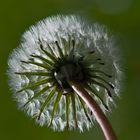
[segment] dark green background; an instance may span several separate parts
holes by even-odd
[[[138,0],[80,0],[20,0],[0,0],[0,140],[52,140],[56,139],[57,140],[78,140],[104,140],[101,130],[97,124],[90,131],[81,134],[78,132],[69,132],[57,133],[50,130],[46,127],[41,128],[34,124],[34,122],[27,117],[26,117],[24,113],[18,110],[16,104],[12,99],[12,94],[9,90],[6,73],[7,67],[7,61],[9,53],[18,45],[21,35],[29,26],[33,24],[37,21],[48,16],[58,14],[69,14],[74,13],[82,15],[86,17],[92,21],[96,20],[106,25],[119,37],[119,41],[121,49],[123,53],[123,69],[125,76],[123,84],[123,89],[122,94],[120,99],[117,103],[117,108],[112,110],[113,111],[109,118],[120,140],[140,140],[140,73],[140,1]]]

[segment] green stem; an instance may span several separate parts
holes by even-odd
[[[106,139],[107,140],[117,140],[117,137],[113,129],[108,120],[98,105],[95,101],[88,93],[83,87],[83,86],[78,83],[77,83],[73,81],[69,81],[69,83],[72,87],[75,92],[80,96],[89,108],[90,108],[94,115],[102,130]]]

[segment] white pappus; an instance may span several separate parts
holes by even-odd
[[[94,120],[94,116],[90,110],[80,97],[74,92],[68,82],[70,80],[74,80],[83,84],[84,89],[93,97],[104,112],[109,111],[110,109],[110,103],[112,103],[114,98],[119,95],[120,89],[121,72],[119,64],[119,57],[116,50],[118,49],[115,43],[114,37],[109,33],[105,26],[103,26],[97,23],[90,24],[79,16],[71,15],[57,15],[45,19],[30,27],[22,36],[21,44],[11,54],[8,61],[9,69],[8,67],[9,84],[14,94],[14,97],[18,103],[19,108],[23,110],[30,116],[36,120],[36,122],[42,126],[46,125],[57,131],[62,131],[65,129],[69,129],[78,128],[81,132],[92,127]]]

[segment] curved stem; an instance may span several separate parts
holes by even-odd
[[[81,85],[73,81],[69,81],[69,83],[77,94],[81,97],[88,107],[90,108],[94,115],[102,130],[106,139],[107,140],[117,140],[117,136],[116,136],[114,131],[108,120],[98,105],[95,101],[87,92]]]

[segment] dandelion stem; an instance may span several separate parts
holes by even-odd
[[[80,86],[80,84],[73,81],[69,81],[69,83],[72,87],[75,92],[80,96],[87,105],[90,108],[94,115],[102,130],[106,139],[107,140],[117,140],[117,137],[113,129],[108,120],[98,105],[95,101],[82,86],[81,84]]]

